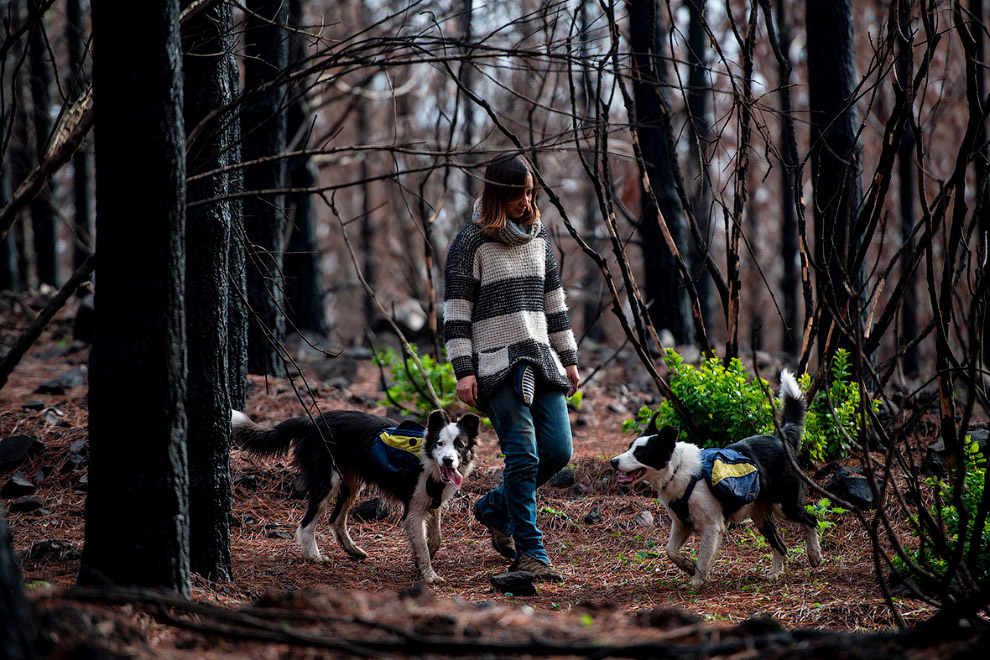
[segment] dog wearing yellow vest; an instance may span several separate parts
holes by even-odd
[[[331,502],[330,525],[335,537],[347,554],[356,559],[367,558],[367,553],[353,542],[347,530],[346,515],[367,483],[377,486],[382,495],[403,506],[402,524],[412,549],[415,563],[423,582],[443,581],[432,568],[431,560],[441,544],[441,511],[473,469],[480,418],[472,413],[451,424],[440,410],[431,413],[426,427],[413,423],[397,424],[394,420],[357,411],[337,410],[313,418],[305,417],[292,418],[271,428],[255,424],[241,411],[231,411],[233,443],[252,454],[259,456],[279,456],[293,450],[293,461],[305,480],[308,498],[307,510],[297,529],[297,537],[303,556],[317,562],[329,561],[320,552],[315,539],[316,521]]]
[[[785,442],[796,457],[800,446],[806,411],[806,402],[792,374],[785,370],[781,374],[781,432],[785,438],[767,435],[753,436],[728,445],[721,450],[703,450],[693,444],[677,441],[678,431],[672,427],[657,428],[654,416],[644,434],[634,439],[627,451],[611,459],[611,466],[619,472],[618,481],[624,485],[644,480],[653,485],[673,521],[665,554],[678,566],[692,576],[691,585],[698,588],[707,579],[728,523],[752,519],[772,549],[773,561],[769,576],[774,579],[781,574],[787,550],[776,528],[775,515],[780,514],[804,526],[807,534],[807,556],[812,566],[819,566],[821,559],[816,518],[805,509],[804,483],[786,453]],[[694,530],[700,535],[697,563],[683,555],[681,548]],[[727,489],[738,491],[730,495],[726,494]]]

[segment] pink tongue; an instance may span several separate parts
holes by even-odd
[[[443,476],[457,487],[460,487],[463,481],[463,477],[456,469],[444,466],[440,467]]]

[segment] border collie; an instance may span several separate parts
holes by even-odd
[[[633,441],[627,451],[611,459],[611,466],[620,473],[618,479],[621,484],[631,484],[642,479],[651,484],[670,515],[673,524],[665,553],[678,567],[692,575],[691,586],[698,587],[707,579],[727,524],[752,519],[773,550],[773,563],[768,577],[777,578],[782,572],[786,548],[778,533],[774,519],[776,512],[804,526],[807,533],[807,555],[812,566],[819,566],[821,559],[816,518],[805,509],[805,491],[801,476],[792,465],[786,454],[787,450],[779,437],[766,435],[752,436],[731,444],[725,448],[741,453],[757,466],[760,488],[755,500],[732,511],[714,496],[705,478],[694,479],[701,474],[701,451],[696,445],[677,441],[678,430],[669,426],[657,430],[654,416],[644,434]],[[792,374],[785,370],[781,374],[781,433],[795,455],[799,451],[806,410],[806,402]],[[693,530],[698,530],[700,538],[697,563],[683,556],[681,548]],[[686,501],[680,501],[693,481],[697,482]]]
[[[363,559],[368,554],[355,544],[349,535],[346,522],[347,514],[366,484],[376,485],[383,495],[403,505],[402,524],[410,544],[416,566],[424,583],[443,581],[432,568],[431,559],[440,546],[441,512],[473,468],[480,418],[468,413],[456,423],[448,423],[441,411],[431,412],[418,463],[400,471],[381,465],[370,456],[377,437],[383,429],[398,426],[394,420],[357,411],[339,410],[325,413],[317,418],[300,417],[287,420],[272,428],[260,427],[239,411],[232,411],[233,440],[239,447],[256,456],[276,456],[286,454],[292,446],[294,463],[303,475],[308,493],[308,508],[296,531],[302,555],[316,562],[326,562],[315,541],[316,520],[332,501],[330,524],[337,541],[352,558]]]

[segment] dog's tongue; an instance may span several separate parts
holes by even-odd
[[[453,483],[456,487],[460,487],[463,481],[462,475],[454,468],[444,466],[440,466],[441,473],[447,481]]]

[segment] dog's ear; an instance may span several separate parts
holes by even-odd
[[[672,426],[667,425],[657,432],[658,439],[662,444],[664,446],[668,446],[673,447],[677,440],[679,433],[678,429]]]
[[[651,418],[644,435],[655,435],[659,433],[658,429],[656,425],[656,420],[659,414],[658,410]]]
[[[469,438],[474,438],[478,435],[480,423],[480,418],[477,414],[469,413],[463,416],[458,420],[457,425]]]
[[[432,436],[436,436],[440,431],[448,422],[448,416],[441,410],[435,410],[430,413],[428,421],[428,433]]]

